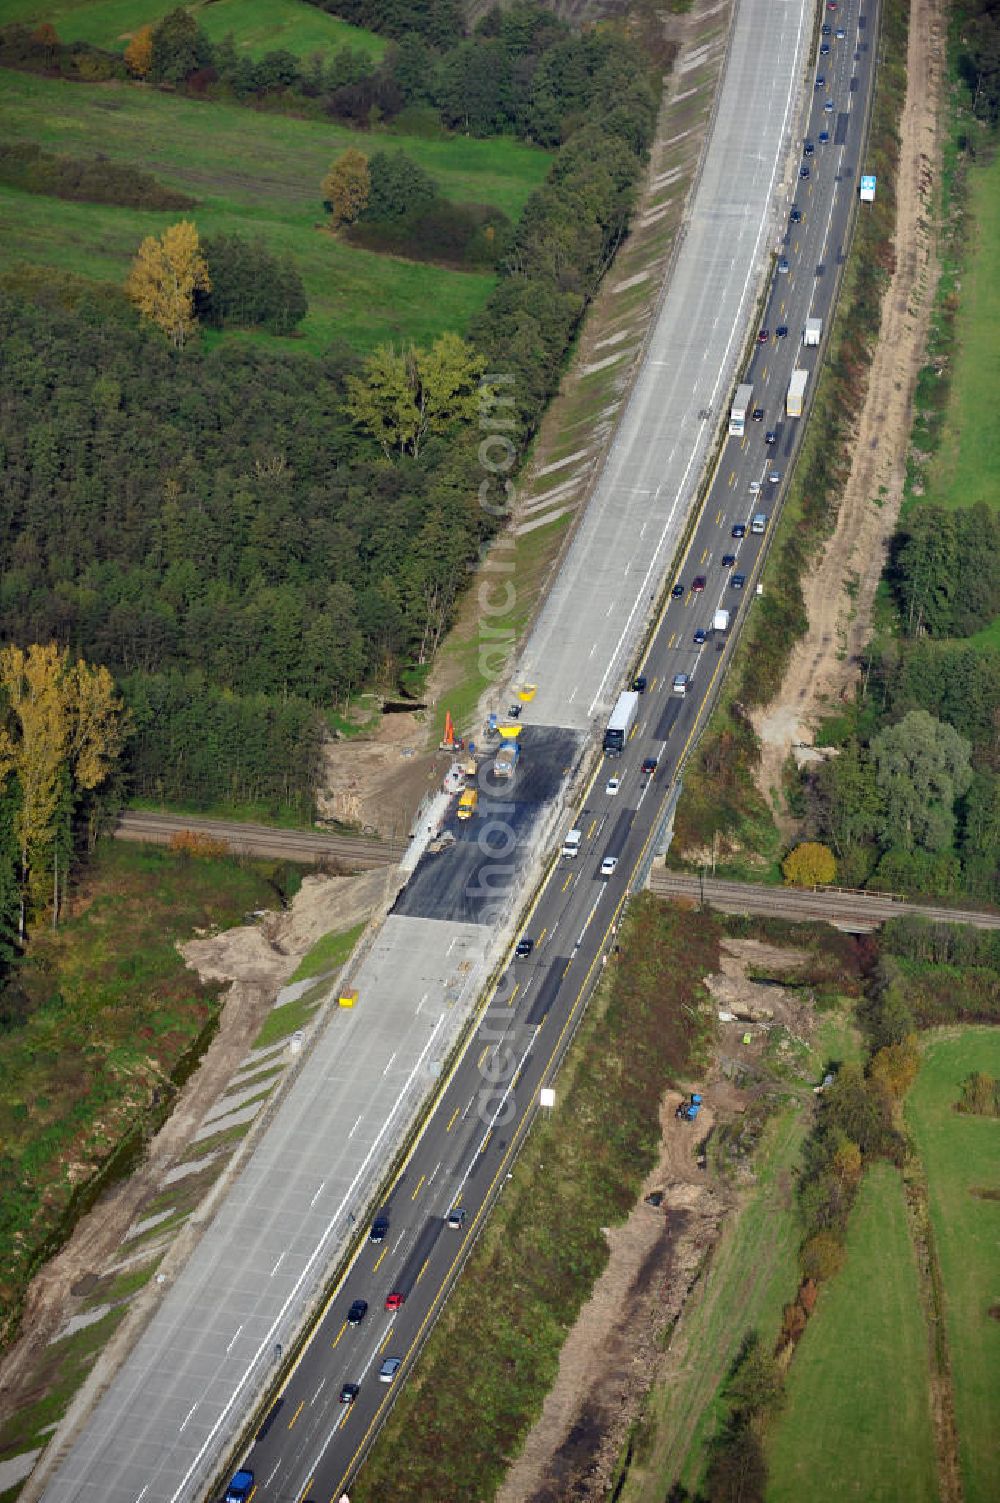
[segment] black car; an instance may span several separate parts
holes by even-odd
[[[772,430],[767,432],[765,436],[765,442],[768,446],[772,446],[776,444],[778,440],[777,432]]]
[[[833,30],[829,23],[824,22],[821,28],[821,34],[824,36],[829,36]]]
[[[731,576],[730,583],[732,588],[737,589],[742,589],[745,584],[745,575],[741,573],[736,573]]]
[[[368,1304],[365,1300],[357,1299],[351,1305],[348,1312],[347,1321],[348,1325],[352,1327],[358,1326],[364,1318],[368,1309]]]
[[[799,172],[800,179],[807,180],[810,178],[811,174],[809,166],[804,164],[800,167]]]
[[[818,74],[815,80],[814,87],[815,90],[821,90],[825,85],[826,80],[824,74]]]
[[[801,222],[802,216],[801,210],[796,206],[794,204],[790,212],[790,221],[793,223],[797,223]]]
[[[374,1244],[379,1244],[383,1242],[389,1230],[389,1218],[383,1215],[378,1215],[373,1221],[371,1227],[369,1241]]]
[[[825,41],[821,45],[819,50],[820,52],[820,56],[827,56],[830,52],[830,44]]]
[[[685,586],[679,582],[672,588],[671,594],[672,598],[682,598],[685,592]]]
[[[783,339],[788,336],[788,326],[783,325],[779,325],[776,330],[776,338]]]
[[[655,773],[658,763],[657,757],[648,757],[643,761],[641,769],[642,774],[646,776],[651,776]]]
[[[339,1399],[340,1403],[344,1405],[349,1405],[353,1403],[357,1397],[360,1390],[360,1384],[352,1382],[345,1382],[340,1390]]]
[[[736,562],[736,555],[732,554],[726,554],[722,556],[721,563],[722,567],[726,568],[730,568],[734,566]]]
[[[643,694],[646,690],[648,682],[646,675],[639,675],[633,679],[632,686],[633,691]]]
[[[706,640],[706,633],[704,629],[699,628],[694,631],[693,640],[695,645],[703,645]]]
[[[803,153],[805,157],[811,157],[815,151],[814,143],[810,140],[806,140],[803,149]]]
[[[756,422],[763,422],[765,414],[763,407],[754,407],[752,414],[752,419]]]
[[[732,526],[731,535],[734,539],[741,539],[745,537],[746,533],[746,525],[741,523],[737,523]]]
[[[518,958],[525,958],[531,955],[535,946],[535,941],[530,938],[522,938],[517,944],[515,954]]]

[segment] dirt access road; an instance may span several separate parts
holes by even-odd
[[[847,698],[859,675],[862,651],[870,635],[872,606],[902,500],[917,378],[925,358],[926,340],[938,274],[933,218],[934,188],[940,173],[946,26],[943,0],[912,0],[909,24],[906,97],[901,123],[900,161],[897,191],[896,267],[884,300],[881,325],[866,396],[854,442],[854,460],[842,499],[836,529],[815,569],[802,580],[809,625],[806,637],[796,645],[777,701],[753,717],[762,752],[757,781],[784,835],[791,836],[795,826],[774,803],[774,791],[781,786],[781,771],[791,749],[812,742],[817,720]]]

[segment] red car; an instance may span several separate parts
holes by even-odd
[[[768,343],[770,337],[768,329],[763,328],[759,331],[758,338],[758,343],[762,345]]]
[[[397,1291],[393,1291],[387,1297],[385,1303],[385,1309],[388,1311],[396,1311],[404,1304],[406,1296],[403,1292]]]
[[[704,591],[706,584],[706,580],[705,576],[698,576],[693,580],[691,588],[693,592],[700,592]]]

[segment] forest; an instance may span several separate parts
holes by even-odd
[[[497,523],[479,503],[478,429],[457,412],[421,442],[387,450],[359,414],[358,390],[401,352],[376,351],[366,360],[335,342],[319,357],[262,344],[192,341],[176,349],[115,290],[75,278],[11,270],[0,282],[0,550],[7,564],[0,585],[0,632],[17,643],[52,642],[112,671],[130,712],[123,770],[132,795],[203,807],[225,803],[309,812],[321,738],[333,712],[364,684],[396,692],[417,687],[480,549]],[[495,290],[466,335],[471,362],[509,377],[522,450],[554,389],[577,325],[624,232],[655,118],[656,98],[633,46],[611,31],[578,38],[537,7],[522,5],[480,27],[479,39],[523,50],[554,36],[563,49],[561,149],[510,236]],[[204,244],[213,287],[197,311],[208,324],[251,323],[284,331],[302,314],[293,264],[260,246],[219,237]],[[61,45],[38,29],[31,47],[48,46],[50,68],[61,68]],[[4,57],[28,44],[7,32]]]

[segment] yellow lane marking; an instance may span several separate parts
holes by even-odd
[[[301,1400],[294,1414],[288,1424],[289,1431],[295,1424],[305,1404],[305,1400]]]
[[[447,1125],[446,1131],[450,1132],[459,1114],[460,1108],[456,1107]]]
[[[331,1344],[331,1349],[335,1348],[343,1335],[346,1328],[346,1322],[344,1322],[339,1330],[337,1335]]]
[[[411,1200],[415,1201],[426,1178],[426,1175],[422,1175],[411,1197]],[[484,1049],[484,1056],[487,1051]]]
[[[388,1250],[387,1247],[382,1250],[372,1271],[376,1273],[386,1255]]]

